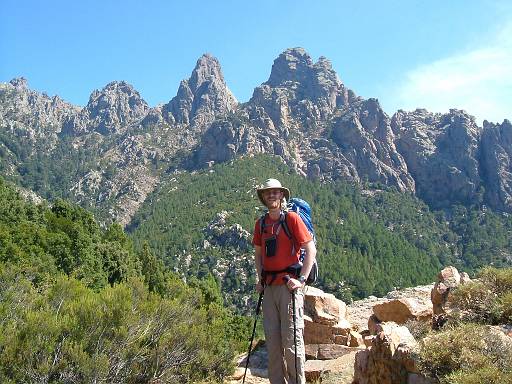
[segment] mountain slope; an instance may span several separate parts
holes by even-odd
[[[432,212],[418,198],[389,189],[364,189],[344,183],[319,184],[300,177],[278,157],[266,156],[246,157],[194,173],[178,172],[169,175],[142,206],[129,227],[129,233],[138,247],[147,240],[157,255],[171,268],[187,276],[205,276],[210,270],[222,281],[223,289],[229,301],[240,306],[252,292],[254,279],[253,250],[250,244],[255,221],[263,212],[255,194],[255,187],[267,177],[277,177],[292,190],[292,195],[304,198],[313,206],[313,217],[317,230],[320,270],[320,287],[347,299],[375,294],[380,295],[393,288],[423,284],[432,280],[441,265],[456,264],[469,271],[486,264],[509,265],[511,261],[512,247],[508,239],[512,232],[512,219],[490,213],[481,216],[462,207],[448,219],[443,212]],[[457,225],[452,227],[448,225],[449,220]]]

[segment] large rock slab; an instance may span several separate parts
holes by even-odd
[[[312,360],[330,360],[335,359],[350,353],[360,350],[361,348],[354,347],[350,347],[345,345],[331,344],[306,344],[306,358]]]
[[[343,320],[335,325],[328,325],[316,323],[308,316],[304,316],[305,329],[304,330],[304,338],[305,344],[342,344],[346,345],[349,339],[349,335],[351,330],[351,325],[347,320]]]
[[[326,293],[319,289],[314,287],[308,287],[305,291],[305,313],[312,318],[315,323],[330,325],[338,324],[340,321],[346,318],[347,308],[344,302],[336,298],[334,295]]]
[[[419,320],[430,321],[432,314],[432,307],[423,305],[411,298],[400,298],[402,299],[397,299],[378,304],[373,307],[373,312],[377,319],[383,322],[393,321],[399,324],[403,324],[409,320]]]

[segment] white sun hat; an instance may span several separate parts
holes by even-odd
[[[261,186],[257,189],[257,193],[259,200],[263,203],[261,204],[265,205],[265,203],[263,199],[263,193],[265,190],[274,189],[279,189],[284,193],[284,197],[288,202],[290,197],[290,193],[289,189],[282,186],[279,180],[270,178],[265,181],[262,186]]]

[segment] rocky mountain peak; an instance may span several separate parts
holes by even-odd
[[[132,124],[140,120],[147,114],[149,107],[136,90],[131,85],[124,81],[113,81],[100,90],[96,90],[91,94],[88,104],[83,110],[81,116],[73,121],[71,124],[70,130],[75,133],[80,133],[92,131],[96,131],[104,134],[117,133],[125,130]]]
[[[20,78],[15,78],[10,81],[9,83],[17,89],[19,90],[22,89],[28,89],[28,84],[27,79],[23,77],[18,77]]]
[[[284,85],[287,81],[296,82],[303,82],[307,77],[309,71],[313,65],[313,60],[305,50],[301,48],[290,48],[281,53],[274,61],[269,79],[266,84],[272,87],[276,87]]]
[[[333,69],[330,61],[322,56],[315,64],[307,52],[302,48],[290,48],[283,52],[274,62],[269,79],[265,84],[271,87],[281,87],[304,88],[304,97],[316,99],[322,97],[328,97],[332,91],[336,92],[342,85],[342,83]]]
[[[189,80],[189,85],[192,91],[196,91],[203,83],[208,81],[225,83],[223,75],[220,64],[217,58],[208,53],[201,56],[198,60]]]
[[[275,59],[268,81],[255,89],[249,105],[265,111],[266,116],[262,116],[263,120],[270,119],[275,127],[280,127],[281,130],[293,130],[294,125],[298,126],[303,125],[306,129],[316,127],[331,116],[336,109],[349,104],[351,98],[355,99],[354,94],[350,95],[333,69],[331,63],[324,57],[319,58],[318,62],[314,63],[310,55],[303,48],[290,48],[283,52]],[[307,121],[306,125],[295,123],[300,120],[302,122]]]
[[[64,123],[78,114],[80,109],[64,101],[58,96],[49,97],[46,93],[42,93],[32,90],[28,86],[28,80],[22,77],[12,79],[9,83],[0,83],[0,125],[19,136],[26,136],[31,138],[34,142],[48,139],[51,141],[57,139],[53,136],[60,131]]]
[[[204,54],[199,58],[193,71],[189,79],[181,82],[177,95],[167,104],[163,108],[164,118],[171,124],[190,124],[193,128],[197,128],[201,131],[217,117],[235,109],[238,103],[232,93],[226,85],[219,61],[210,54]]]

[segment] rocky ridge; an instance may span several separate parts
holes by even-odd
[[[303,48],[286,49],[275,61],[268,80],[256,88],[248,103],[239,104],[227,86],[218,60],[206,53],[199,59],[189,78],[182,81],[176,96],[164,105],[150,107],[130,84],[123,81],[112,82],[91,94],[88,104],[83,108],[70,105],[56,96],[52,98],[29,89],[25,79],[16,79],[0,86],[0,148],[10,173],[15,175],[28,159],[20,159],[7,144],[25,137],[24,145],[57,162],[63,159],[53,159],[53,149],[71,141],[71,147],[63,147],[65,151],[86,150],[94,159],[89,168],[70,175],[66,190],[78,201],[106,213],[103,220],[115,219],[126,225],[145,198],[161,181],[162,170],[178,168],[182,159],[188,157],[187,166],[195,168],[249,154],[266,153],[277,155],[306,177],[324,182],[341,179],[353,182],[367,182],[395,186],[398,190],[413,192],[437,209],[455,204],[485,204],[502,211],[512,212],[511,125],[507,119],[501,124],[485,123],[482,129],[467,112],[452,109],[446,114],[433,113],[420,109],[410,112],[399,111],[390,118],[382,109],[377,99],[362,99],[343,84],[327,59],[321,56],[316,63]]]
[[[439,274],[435,284],[394,291],[382,298],[372,297],[347,305],[333,296],[308,286],[305,291],[305,322],[304,335],[306,355],[306,381],[313,382],[363,384],[377,383],[382,384],[404,383],[427,384],[439,383],[437,379],[425,376],[420,370],[417,353],[420,342],[428,342],[428,337],[422,340],[420,335],[414,336],[410,331],[418,327],[429,329],[439,324],[439,317],[456,310],[451,303],[451,294],[458,286],[471,283],[467,273],[460,273],[455,267],[446,267]],[[267,383],[266,356],[264,343],[259,343],[250,361],[247,380],[248,383]],[[512,334],[509,326],[498,327],[486,327],[509,351],[512,346]],[[246,360],[244,355],[238,359],[239,364],[234,376],[228,382],[233,383],[240,379],[243,375]]]

